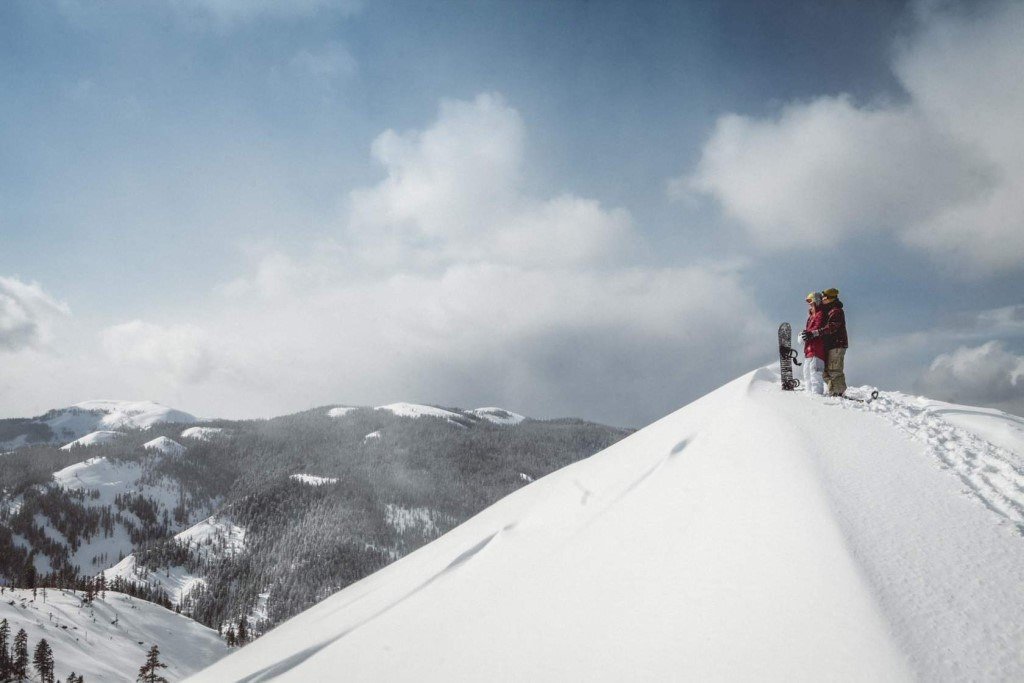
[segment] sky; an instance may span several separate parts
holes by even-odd
[[[318,0],[153,0],[148,3],[14,0],[0,4],[0,416],[27,416],[92,398],[153,400],[200,415],[236,418],[277,415],[329,404],[370,405],[407,401],[462,407],[499,406],[535,417],[576,416],[622,426],[642,426],[776,356],[775,327],[785,319],[802,328],[806,292],[838,286],[850,326],[847,381],[1024,413],[1024,89],[1024,2],[907,2],[808,0],[785,2],[546,2]]]

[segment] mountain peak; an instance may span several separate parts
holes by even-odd
[[[422,549],[321,602],[262,637],[259,647],[244,648],[195,676],[194,681],[251,679],[327,680],[341,670],[356,680],[420,680],[427,660],[431,680],[475,680],[496,675],[517,680],[793,679],[827,672],[838,679],[926,680],[983,677],[1011,680],[1024,677],[1024,660],[1017,646],[1024,637],[1024,546],[1017,525],[1024,525],[1024,434],[998,445],[948,420],[949,415],[926,400],[888,392],[869,404],[781,391],[776,373],[764,368],[749,373],[591,457],[557,471],[514,493]],[[1010,422],[1018,418],[959,407],[972,421]]]

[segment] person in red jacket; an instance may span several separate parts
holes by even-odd
[[[825,323],[822,328],[822,334],[825,338],[827,347],[826,364],[824,375],[824,379],[828,386],[828,392],[830,396],[843,396],[847,388],[844,369],[845,361],[845,354],[848,347],[848,336],[843,303],[838,299],[839,291],[835,288],[829,288],[822,292],[823,311],[825,316]]]
[[[821,331],[825,323],[825,314],[822,304],[822,295],[818,292],[812,292],[805,297],[809,307],[807,321],[804,330],[799,337],[805,344],[804,351],[805,359],[803,367],[804,383],[807,391],[819,395],[824,395],[824,387],[823,374],[826,364],[827,351],[825,338]]]

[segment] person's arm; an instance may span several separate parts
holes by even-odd
[[[829,313],[826,324],[819,329],[819,334],[826,334],[833,335],[838,333],[845,325],[845,315],[842,308],[836,307]]]

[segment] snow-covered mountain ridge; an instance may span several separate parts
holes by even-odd
[[[776,374],[765,368],[750,373],[589,458],[561,469],[508,496],[430,544],[329,598],[189,680],[329,680],[339,672],[354,680],[603,680],[1022,680],[1024,672],[1024,421],[1012,415],[888,393],[868,404],[780,391]]]
[[[150,401],[91,400],[75,404],[69,407],[52,410],[37,418],[0,420],[0,449],[12,449],[35,443],[59,443],[65,446],[92,434],[101,435],[129,429],[147,429],[157,424],[166,423],[194,424],[199,421],[194,415]],[[97,436],[79,445],[89,445],[99,439],[110,437]]]

